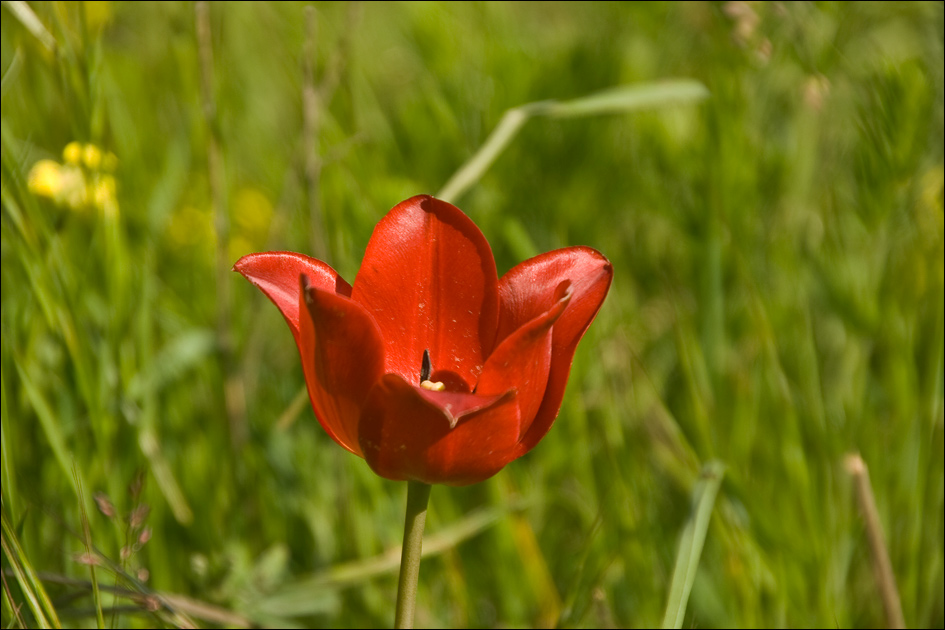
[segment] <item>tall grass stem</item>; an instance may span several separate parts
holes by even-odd
[[[231,263],[228,250],[229,236],[229,220],[226,208],[226,190],[224,164],[220,142],[220,133],[214,89],[214,75],[213,52],[209,2],[199,0],[195,5],[196,34],[198,42],[202,107],[207,131],[207,163],[216,238],[217,328],[217,341],[221,364],[225,366],[224,399],[229,422],[231,443],[237,451],[248,439],[248,427],[245,415],[244,387],[237,363],[232,358],[230,279]]]
[[[853,479],[857,501],[864,521],[873,561],[874,573],[886,617],[887,628],[906,628],[902,607],[888,550],[886,546],[881,522],[870,482],[868,469],[860,454],[854,453],[845,457],[845,467]]]

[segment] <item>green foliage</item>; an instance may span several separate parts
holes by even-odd
[[[943,395],[943,11],[941,3],[368,3],[362,4],[210,3],[214,111],[206,109],[193,3],[3,3],[2,37],[2,286],[2,397],[3,625],[239,625],[371,627],[391,624],[406,491],[334,445],[297,395],[304,385],[296,349],[277,310],[236,274],[219,273],[244,253],[273,249],[316,252],[352,281],[374,224],[394,204],[415,194],[441,190],[515,107],[528,115],[455,199],[492,243],[500,273],[529,255],[569,244],[595,246],[615,263],[615,286],[578,351],[557,425],[534,451],[482,485],[432,491],[417,611],[418,626],[655,626],[672,603],[675,626],[869,627],[885,624],[867,539],[843,457],[860,452],[870,474],[907,625],[945,626]],[[716,460],[726,467],[710,518],[689,502],[704,466]],[[670,593],[680,542],[703,547],[682,564],[686,584]],[[304,99],[306,64],[313,64],[315,99]]]

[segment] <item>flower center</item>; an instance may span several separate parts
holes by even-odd
[[[442,382],[436,382],[429,380],[432,370],[432,365],[428,349],[425,349],[423,355],[421,364],[420,387],[432,391],[445,391],[445,384]]]

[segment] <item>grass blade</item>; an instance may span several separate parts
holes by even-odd
[[[28,32],[29,32],[50,52],[55,52],[57,48],[56,40],[29,6],[24,0],[4,0],[3,4]]]
[[[701,101],[709,96],[709,91],[703,84],[694,80],[682,79],[647,83],[636,85],[625,85],[593,93],[583,97],[559,103],[553,103],[538,113],[557,118],[587,116],[626,112],[641,109]]]
[[[75,485],[82,526],[82,536],[87,557],[92,558],[92,545],[91,528],[85,504],[84,493],[84,488],[80,480],[75,464],[73,464],[73,480]],[[99,585],[95,569],[95,563],[88,563],[93,602],[96,616],[97,628],[102,629],[106,628],[103,611],[103,607]]]
[[[451,202],[457,199],[484,174],[505,148],[514,138],[530,116],[528,106],[524,106],[507,110],[497,126],[474,156],[467,161],[450,179],[438,193],[437,197]]]
[[[52,409],[49,404],[23,368],[17,362],[16,367],[22,387],[38,418],[43,431],[47,438],[57,461],[64,475],[70,476],[72,471],[71,462],[64,435]]]
[[[687,604],[698,566],[716,496],[724,475],[724,466],[719,462],[709,462],[703,467],[700,477],[693,490],[693,509],[681,536],[668,600],[661,628],[681,628],[685,615]]]
[[[698,101],[707,97],[709,93],[706,87],[694,80],[683,79],[614,87],[565,102],[558,102],[553,100],[533,102],[507,110],[497,126],[477,152],[453,175],[437,194],[438,198],[454,203],[466,190],[479,180],[530,118],[540,116],[563,118],[589,116],[632,111],[638,109]]]
[[[43,628],[60,628],[61,625],[56,612],[41,582],[33,570],[4,509],[0,514],[0,525],[2,525],[2,537],[0,543],[4,555],[27,601],[37,626]]]
[[[339,607],[338,590],[360,584],[376,577],[396,572],[400,565],[401,547],[397,546],[379,555],[364,559],[338,564],[326,569],[281,585],[277,593],[249,604],[246,611],[240,611],[257,622],[271,620],[267,616],[279,610],[282,618],[325,613]],[[522,506],[514,505],[500,508],[483,508],[472,512],[462,519],[425,538],[422,553],[423,559],[438,555],[479,534],[493,525],[510,511],[518,510]]]

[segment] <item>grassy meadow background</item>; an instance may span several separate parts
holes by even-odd
[[[407,485],[379,478],[324,434],[306,402],[297,348],[277,309],[229,267],[243,254],[277,248],[319,255],[352,282],[374,224],[397,202],[419,193],[437,193],[480,148],[511,107],[554,99],[523,125],[489,167],[451,199],[476,221],[492,245],[500,274],[528,256],[562,246],[589,245],[609,256],[616,272],[610,295],[578,350],[559,419],[540,446],[483,484],[432,491],[416,618],[421,627],[652,627],[663,620],[681,539],[707,480],[724,469],[682,624],[688,627],[875,627],[887,624],[847,456],[858,452],[866,464],[907,625],[945,626],[943,541],[943,3],[844,3],[212,3],[205,14],[192,3],[2,3],[2,412],[3,626],[266,626],[383,627],[391,624]]]

